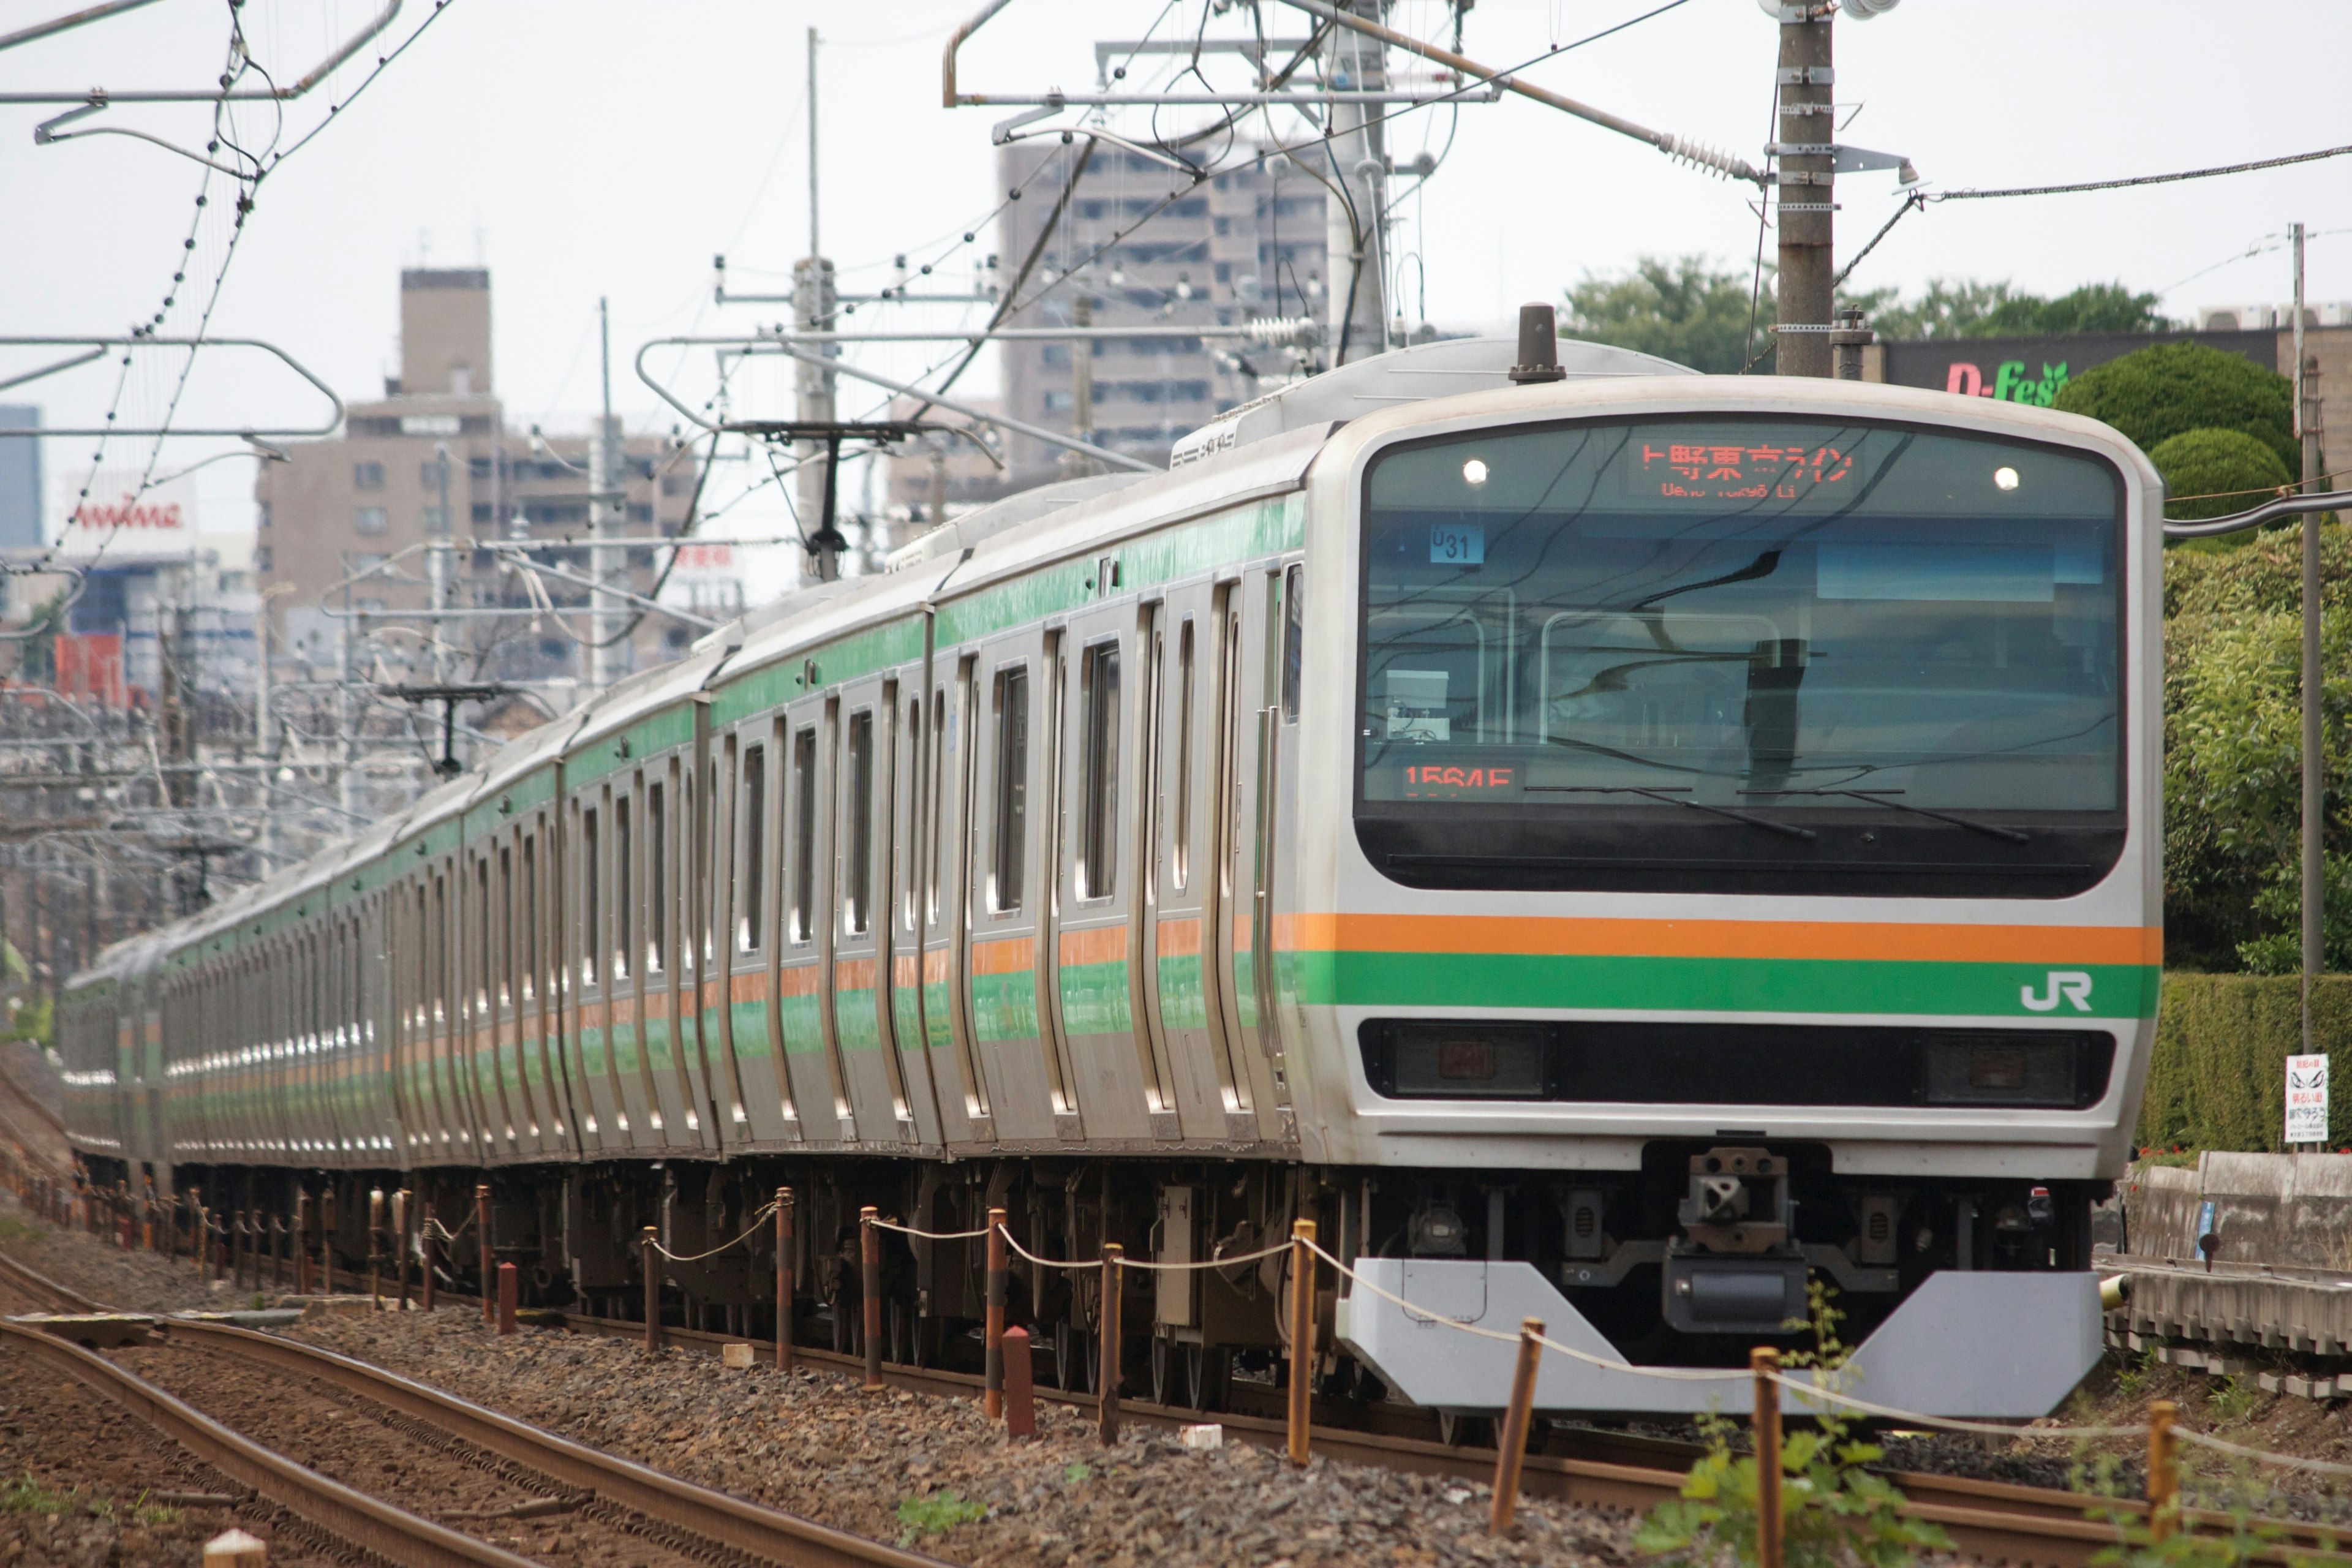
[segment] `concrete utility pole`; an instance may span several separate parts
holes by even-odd
[[[795,265],[793,299],[796,331],[831,331],[835,325],[837,304],[833,266],[821,250],[819,187],[818,32],[812,26],[807,33],[809,255]],[[832,463],[824,441],[803,440],[794,443],[796,512],[802,534],[813,537],[824,515]],[[830,424],[836,420],[835,371],[803,360],[795,366],[796,418],[803,423]],[[838,552],[828,547],[811,551],[811,565],[818,581],[833,581],[840,575]],[[827,342],[818,351],[824,359],[838,358],[840,346]]]
[[[592,533],[591,574],[597,585],[591,590],[593,649],[590,676],[593,688],[604,690],[627,673],[626,650],[620,641],[621,602],[607,587],[619,574],[620,539],[622,533],[624,472],[611,397],[608,301],[599,298],[602,357],[602,413],[589,450]]]
[[[1385,155],[1381,105],[1366,102],[1334,102],[1328,108],[1332,180],[1346,198],[1327,203],[1328,335],[1332,366],[1380,353],[1385,349]],[[1387,89],[1385,42],[1349,27],[1334,27],[1330,37],[1325,79],[1337,89],[1376,92]],[[1347,0],[1345,9],[1377,23],[1380,8],[1375,0]]]
[[[452,521],[450,515],[450,450],[446,443],[437,443],[435,448],[439,502],[428,545],[428,579],[433,617],[431,636],[432,679],[436,684],[446,684],[449,679],[448,618],[445,613],[451,608],[452,550]]]
[[[2302,806],[2301,820],[2301,1037],[2304,1053],[2316,1053],[2313,995],[2315,979],[2324,971],[2324,773],[2322,745],[2321,560],[2319,518],[2310,515],[2302,520],[2301,645]],[[2321,489],[2315,365],[2306,363],[2305,349],[2305,225],[2292,225],[2294,274],[2292,344],[2296,380],[2293,420],[2300,444],[2302,489],[2312,493]]]
[[[1824,377],[1832,376],[1833,210],[1834,129],[1832,8],[1817,0],[1780,5],[1778,138],[1783,151],[1778,160],[1777,374]],[[1799,153],[1786,150],[1801,146],[1822,151]]]
[[[1072,415],[1072,434],[1077,440],[1091,444],[1095,442],[1093,342],[1081,336],[1071,343]],[[1065,450],[1058,460],[1059,474],[1066,479],[1100,473],[1102,468],[1093,458],[1076,450]],[[1094,300],[1081,291],[1073,301],[1073,325],[1083,331],[1092,327]]]

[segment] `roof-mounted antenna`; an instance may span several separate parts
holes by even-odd
[[[1547,303],[1524,304],[1519,310],[1517,362],[1509,372],[1509,380],[1517,384],[1541,384],[1562,380],[1566,374],[1558,361],[1558,337],[1554,307]]]

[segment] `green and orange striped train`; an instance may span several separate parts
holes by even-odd
[[[2106,426],[2042,408],[1853,383],[1695,376],[1644,356],[1570,342],[1528,363],[1507,340],[1463,340],[1386,353],[1290,386],[1183,440],[1168,471],[1065,479],[938,527],[872,575],[808,587],[607,691],[310,864],[116,950],[72,984],[64,1033],[72,1132],[94,1179],[201,1187],[215,1205],[260,1208],[332,1190],[341,1252],[363,1257],[367,1190],[404,1188],[448,1213],[489,1184],[496,1250],[540,1300],[631,1310],[641,1224],[685,1255],[732,1237],[780,1185],[796,1195],[795,1333],[850,1340],[858,1207],[936,1233],[971,1230],[993,1206],[1039,1256],[1202,1262],[1254,1251],[1305,1216],[1356,1273],[1327,1279],[1332,1387],[1467,1413],[1501,1405],[1509,1365],[1442,1323],[1549,1321],[1591,1353],[1547,1362],[1545,1404],[1593,1410],[1696,1409],[1726,1390],[1641,1369],[1729,1367],[1805,1316],[1809,1284],[1833,1288],[1872,1397],[1948,1414],[2039,1414],[2098,1353],[2091,1215],[2123,1167],[2152,1034],[2160,955],[2158,478]],[[1283,1275],[1270,1263],[1129,1277],[1128,1373],[1160,1397],[1211,1407],[1281,1365]],[[883,1291],[892,1357],[964,1359],[982,1308],[977,1243],[894,1238]],[[774,1261],[766,1237],[669,1274],[677,1321],[772,1332]],[[1073,1385],[1090,1376],[1094,1288],[1017,1268],[1012,1308]]]

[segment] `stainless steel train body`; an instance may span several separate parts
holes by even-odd
[[[831,1263],[858,1203],[944,1231],[1004,1205],[1033,1248],[1190,1259],[1243,1251],[1312,1215],[1333,1250],[1418,1312],[1328,1279],[1339,1384],[1449,1408],[1499,1405],[1508,1367],[1428,1321],[1546,1319],[1607,1363],[1728,1365],[1832,1285],[1874,1387],[1960,1413],[2038,1414],[2096,1354],[2087,1215],[2123,1165],[2152,1036],[2160,944],[2158,477],[2106,426],[2027,406],[1849,384],[1690,376],[1637,356],[1568,343],[1564,381],[1514,384],[1507,343],[1406,350],[1303,384],[1192,437],[1165,476],[1082,479],[1016,498],[927,535],[878,576],[812,588],[607,692],[308,866],[116,951],[72,984],[63,1027],[73,1136],[101,1178],[152,1173],[258,1205],[299,1184],[496,1192],[499,1246],[549,1299],[625,1300],[641,1222],[697,1251],[789,1182],[805,1209],[803,1312],[845,1340],[854,1279]],[[1272,1266],[1137,1280],[1135,1354],[1160,1391],[1213,1404],[1227,1368],[1265,1363],[1283,1334]],[[978,1304],[974,1248],[921,1242],[893,1255],[890,1324],[898,1354],[955,1355]],[[745,1327],[775,1308],[759,1244],[677,1272],[678,1310]],[[1691,1409],[1723,1391],[1579,1363],[1548,1374],[1547,1404],[1603,1409]],[[1092,1296],[1025,1276],[1021,1302],[1080,1382]]]

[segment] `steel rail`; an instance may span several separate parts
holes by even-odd
[[[881,1568],[945,1568],[942,1560],[877,1542],[678,1479],[650,1467],[596,1449],[389,1372],[320,1348],[224,1323],[163,1318],[160,1322],[167,1338],[308,1376],[411,1416],[548,1477],[706,1541],[793,1568],[841,1568],[849,1563]]]
[[[225,1476],[336,1537],[403,1568],[536,1568],[530,1560],[458,1532],[323,1477],[244,1436],[97,1353],[25,1324],[0,1319],[0,1342],[55,1364]]]

